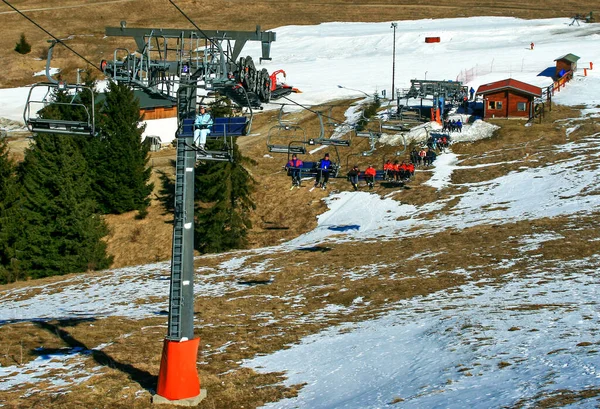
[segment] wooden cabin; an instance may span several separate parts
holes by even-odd
[[[580,58],[580,57],[570,53],[565,55],[554,60],[556,63],[555,75],[555,79],[558,79],[562,77],[570,71],[574,73],[577,68],[577,62]]]
[[[173,101],[160,95],[150,93],[144,90],[136,89],[134,92],[134,96],[139,99],[140,110],[140,114],[143,115],[143,119],[147,120],[177,117],[177,110],[176,103]]]
[[[140,108],[140,115],[143,116],[143,120],[147,120],[177,117],[177,111],[176,102],[157,94],[153,94],[147,91],[140,89],[133,89],[134,97],[138,99]],[[96,98],[96,103],[103,103],[105,97],[104,93],[100,93]]]
[[[542,96],[542,89],[538,87],[513,79],[506,79],[501,81],[480,85],[475,95],[483,97],[484,104],[484,119],[495,118],[524,118],[529,119],[534,116],[534,99]]]

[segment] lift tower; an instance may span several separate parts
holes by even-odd
[[[194,185],[196,160],[232,160],[232,154],[202,154],[193,147],[193,126],[199,89],[236,96],[232,100],[243,108],[250,109],[260,103],[263,89],[269,87],[267,70],[257,71],[249,57],[238,59],[246,41],[260,41],[262,46],[262,59],[270,59],[270,45],[275,39],[275,32],[262,32],[258,26],[254,32],[232,31],[197,31],[184,29],[126,28],[126,23],[122,22],[120,27],[106,27],[106,36],[126,36],[135,38],[137,49],[135,53],[123,48],[115,50],[113,59],[103,61],[101,66],[105,74],[118,81],[176,100],[178,123],[176,134],[176,163],[174,215],[168,329],[164,343],[156,395],[152,398],[155,403],[167,403],[187,405],[196,405],[207,394],[201,389],[196,366],[199,338],[194,338],[194,258]]]

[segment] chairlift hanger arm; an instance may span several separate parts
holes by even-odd
[[[272,31],[261,31],[258,25],[256,31],[238,31],[204,30],[200,31],[191,29],[176,29],[142,28],[105,27],[105,36],[122,37],[131,37],[135,39],[139,52],[143,52],[146,45],[145,37],[159,35],[165,38],[190,38],[193,36],[198,37],[200,36],[208,39],[231,40],[235,40],[236,42],[231,58],[235,61],[239,56],[243,47],[247,41],[260,41],[263,45],[263,58],[270,58],[270,47],[267,47],[267,52],[265,56],[265,44],[270,45],[270,43],[276,41],[276,33]]]

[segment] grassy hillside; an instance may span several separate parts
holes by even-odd
[[[197,331],[202,340],[201,384],[211,392],[200,408],[251,408],[295,394],[299,386],[283,387],[280,373],[260,374],[240,366],[242,359],[279,350],[307,335],[338,323],[366,320],[388,310],[395,302],[452,288],[467,282],[499,283],[568,261],[593,256],[598,238],[597,225],[600,215],[594,214],[575,218],[567,216],[449,230],[401,239],[323,244],[307,251],[237,252],[203,257],[197,261],[201,285],[234,285],[223,294],[204,293],[200,288],[196,304],[199,323]],[[1,365],[25,365],[40,354],[40,344],[45,352],[70,347],[92,348],[97,345],[108,345],[92,353],[80,370],[98,373],[92,379],[68,387],[69,394],[55,393],[55,387],[48,383],[47,391],[30,395],[26,384],[3,393],[5,407],[79,408],[84,407],[121,408],[146,408],[158,373],[160,343],[164,336],[165,317],[160,316],[139,320],[122,317],[11,323],[2,326],[0,331]],[[580,126],[568,136],[571,143],[577,143],[600,130],[593,120],[578,117],[578,111],[563,107],[554,107],[543,123],[526,129],[521,121],[496,121],[502,127],[492,138],[472,143],[454,145],[452,149],[461,156],[463,165],[474,168],[455,172],[453,182],[461,185],[438,191],[421,183],[427,178],[426,173],[419,173],[409,189],[399,192],[393,198],[407,204],[422,204],[446,201],[446,207],[431,214],[431,219],[451,208],[466,184],[493,180],[516,169],[545,167],[569,159],[569,154],[555,147],[565,141],[565,129]],[[256,224],[252,237],[255,246],[274,243],[310,229],[315,223],[315,215],[323,210],[323,191],[288,190],[289,180],[280,173],[281,161],[262,157],[264,137],[249,137],[240,141],[245,153],[257,159],[258,164],[250,169],[258,181]],[[112,220],[113,235],[109,240],[120,264],[168,258],[169,216],[162,213],[157,199],[147,221],[133,221],[132,217],[120,216]],[[3,291],[20,289],[18,299],[26,300],[38,293],[59,291],[68,283],[84,287],[104,273],[97,273],[4,286]],[[543,233],[563,237],[561,241],[549,241],[521,256],[521,238]],[[599,395],[600,390],[585,388],[551,398],[552,407],[558,407],[583,397]],[[322,315],[323,303],[350,307],[358,297],[364,301],[361,307]],[[228,260],[244,260],[234,271],[222,270]],[[332,185],[332,189],[348,189],[348,183],[340,180]],[[158,266],[164,277],[168,276],[168,262]],[[598,159],[589,151],[588,164],[593,167]],[[423,258],[423,254],[440,254],[444,257]],[[535,267],[531,260],[543,260],[542,267]],[[74,371],[67,375],[70,384],[77,375]],[[372,266],[379,266],[376,274],[367,273]],[[114,304],[119,306],[119,295],[114,293]],[[144,302],[155,303],[159,298],[151,297]],[[457,274],[462,269],[468,269],[469,275]],[[389,193],[379,186],[377,193]],[[509,268],[505,260],[513,260]]]
[[[341,0],[335,1],[308,0],[283,2],[278,0],[201,2],[196,0],[180,0],[175,3],[203,29],[254,30],[257,24],[264,29],[272,29],[279,26],[313,24],[334,21],[354,21],[367,22],[479,16],[507,16],[527,19],[534,18],[571,17],[577,14],[585,15],[598,6],[596,1],[589,0],[575,1],[548,0],[542,3],[530,0],[520,1],[502,1],[439,0],[434,4],[420,4],[390,0],[366,1]],[[133,42],[125,39],[104,37],[104,27],[117,26],[125,19],[128,27],[191,28],[190,23],[167,1],[150,1],[128,0],[106,1],[80,0],[15,0],[10,3],[55,36],[67,40],[67,44],[95,64],[111,56],[117,47],[135,48]],[[0,46],[4,73],[0,79],[0,87],[12,87],[31,83],[33,73],[43,70],[50,36],[2,3],[0,7],[1,33],[5,40]],[[62,68],[64,78],[71,81],[75,78],[77,68],[85,68],[87,64],[67,50],[56,47],[53,66]],[[32,47],[31,53],[22,56],[13,50],[22,32]]]
[[[597,251],[599,213],[577,216],[563,216],[427,233],[425,228],[409,239],[394,237],[368,242],[327,243],[307,249],[279,250],[270,253],[247,251],[205,256],[196,261],[199,284],[227,288],[220,293],[204,292],[202,286],[195,304],[201,347],[199,370],[202,386],[210,392],[200,408],[253,408],[294,395],[303,385],[283,386],[281,373],[259,374],[241,365],[241,360],[286,348],[305,336],[340,323],[362,321],[389,311],[395,302],[454,288],[466,282],[490,285],[560,267],[560,263],[594,256]],[[103,408],[148,408],[159,370],[161,344],[165,335],[165,311],[157,307],[153,318],[138,319],[123,317],[13,321],[0,323],[0,366],[24,366],[39,356],[57,354],[70,347],[87,351],[79,367],[64,375],[66,386],[52,382],[59,371],[42,374],[42,381],[33,387],[25,382],[2,391],[0,404],[7,408],[35,407],[56,409]],[[203,2],[188,0],[176,2],[206,29],[229,27],[251,31],[257,23],[265,29],[290,24],[313,24],[325,21],[380,21],[484,15],[500,15],[526,18],[563,17],[590,12],[596,1],[502,2],[442,1],[433,6],[387,0],[366,2],[348,1],[289,1]],[[525,128],[522,121],[490,121],[501,127],[491,139],[451,146],[468,168],[455,171],[452,186],[440,191],[424,184],[430,175],[420,171],[406,189],[397,192],[392,198],[405,204],[445,203],[424,219],[451,211],[468,184],[490,181],[518,169],[547,167],[570,158],[572,154],[556,147],[565,142],[566,129],[572,129],[568,140],[574,144],[600,132],[600,124],[572,109],[555,105],[541,123]],[[276,114],[267,112],[256,117],[252,135],[238,139],[243,153],[257,162],[247,167],[256,181],[254,227],[249,236],[252,248],[275,245],[316,227],[316,216],[326,210],[322,198],[333,191],[350,190],[350,184],[342,179],[332,181],[329,191],[288,190],[290,182],[281,169],[286,156],[265,157],[265,138]],[[103,27],[127,18],[129,26],[189,27],[168,2],[127,0],[111,2],[74,0],[64,1],[19,0],[13,3],[61,38],[77,32],[70,44],[95,62],[121,45],[103,38]],[[136,221],[134,213],[107,217],[111,232],[107,239],[117,267],[159,262],[159,280],[168,280],[171,251],[171,213],[165,210],[160,178],[173,176],[173,148],[152,154],[153,178],[156,188],[147,219]],[[31,74],[42,69],[44,63],[33,58],[44,49],[47,36],[2,5],[0,9],[6,41],[1,52],[6,72],[0,80],[0,86],[14,86],[31,82]],[[16,283],[0,287],[0,298],[8,303],[32,300],[39,294],[54,295],[70,284],[78,289],[93,287],[95,281],[114,276],[112,271]],[[532,397],[538,407],[562,407],[586,397],[600,396],[600,389],[581,387],[550,397]],[[538,234],[553,234],[563,239],[546,241],[524,254],[521,239]],[[35,49],[27,56],[15,55],[12,49],[23,31]],[[73,71],[83,64],[65,52],[59,52],[55,64]],[[310,134],[317,134],[318,124],[313,115],[298,114],[297,119]],[[379,146],[374,157],[357,161],[363,169],[369,160],[378,163],[397,148]],[[324,305],[352,306],[357,297],[364,301],[358,308],[323,313]],[[133,270],[118,276],[119,281],[140,284]],[[139,302],[166,307],[165,297],[153,296]],[[124,303],[118,291],[107,296],[115,309]],[[597,153],[589,150],[585,159],[592,168],[599,165]],[[333,113],[340,117],[352,101],[340,101]],[[17,157],[27,141],[21,139],[11,142]],[[355,144],[343,156],[364,150],[365,145]],[[228,262],[241,259],[241,265],[229,272]],[[535,305],[522,308],[553,309],[553,305]],[[384,195],[391,191],[379,186],[373,192]],[[443,257],[424,257],[442,253]]]

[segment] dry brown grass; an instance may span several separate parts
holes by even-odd
[[[397,301],[459,286],[468,280],[487,279],[489,284],[507,279],[503,259],[516,260],[510,268],[511,278],[517,275],[527,276],[537,264],[552,266],[555,261],[578,259],[595,254],[599,214],[576,217],[561,217],[496,225],[484,225],[458,231],[454,230],[408,238],[392,238],[371,243],[353,242],[320,245],[312,249],[268,254],[244,253],[247,272],[238,277],[230,275],[208,276],[221,263],[240,255],[235,253],[202,257],[196,265],[203,268],[199,280],[237,282],[236,290],[219,297],[200,295],[196,301],[196,329],[202,341],[198,359],[202,387],[210,391],[201,408],[252,408],[296,394],[302,386],[282,387],[283,373],[258,374],[240,366],[240,360],[282,349],[308,335],[338,323],[364,320],[381,314]],[[27,394],[31,385],[23,384],[3,393],[0,402],[7,408],[35,407],[69,409],[86,407],[111,408],[148,408],[151,390],[156,385],[162,341],[165,335],[166,316],[151,319],[133,320],[118,317],[89,320],[8,323],[0,327],[0,365],[26,364],[41,352],[80,346],[88,350],[107,343],[107,347],[81,358],[85,369],[97,375],[59,394],[47,383],[44,390],[34,395]],[[241,30],[253,30],[256,22],[267,28],[288,24],[312,24],[325,21],[381,21],[478,15],[505,15],[529,18],[568,16],[592,9],[596,2],[552,1],[544,3],[529,1],[493,2],[443,1],[435,6],[393,2],[321,1],[286,2],[286,7],[275,1],[244,2],[244,13],[240,13],[238,2],[208,4],[189,0],[177,2],[206,28],[234,27]],[[329,192],[301,190],[288,191],[290,181],[281,171],[286,155],[264,156],[266,135],[275,118],[271,112],[256,117],[252,135],[238,139],[243,153],[257,162],[246,166],[257,182],[254,198],[257,205],[250,237],[252,248],[275,244],[315,228],[316,216],[326,209],[321,199]],[[564,119],[579,116],[567,108],[555,106],[544,122],[526,129],[520,121],[496,121],[502,128],[492,139],[453,146],[465,165],[517,162],[454,173],[454,184],[490,180],[522,166],[541,166],[560,157],[548,149],[551,145],[565,140],[565,128],[575,123]],[[117,25],[126,15],[130,26],[188,27],[186,22],[164,2],[133,2],[56,11],[41,11],[27,13],[59,36],[89,32],[94,38],[77,37],[69,43],[96,62],[117,45],[114,40],[101,40],[104,25]],[[134,214],[106,217],[112,231],[107,240],[116,266],[151,262],[170,258],[171,214],[165,211],[160,200],[160,171],[172,176],[173,149],[151,154],[156,188],[147,220],[136,220]],[[0,86],[22,84],[44,65],[31,57],[43,51],[45,36],[15,15],[1,13],[3,36],[16,39],[23,30],[35,49],[30,56],[13,55],[11,41],[6,41],[1,52],[6,70]],[[393,197],[401,202],[419,205],[450,198],[463,188],[451,187],[441,192],[421,184],[429,178],[426,172],[419,172],[405,190],[398,191]],[[541,407],[555,407],[598,395],[598,390],[566,391],[547,397],[534,397]],[[521,258],[519,237],[550,232],[564,239],[547,241]],[[573,141],[600,131],[598,123],[581,118],[580,128],[569,136]],[[317,134],[316,116],[304,112],[296,117],[313,136]],[[14,1],[19,8],[52,7],[57,1]],[[59,51],[56,66],[81,67],[80,62]],[[365,159],[379,164],[396,149],[379,146],[373,159]],[[322,312],[323,306],[330,304],[354,307],[353,312]],[[331,184],[330,191],[349,189],[349,183],[338,179]],[[60,285],[61,277],[36,280],[35,285]],[[32,282],[20,282],[1,289],[26,289]],[[376,273],[362,274],[360,279],[350,278],[349,273],[370,271],[371,265]],[[343,101],[333,116],[340,117],[350,101]],[[10,145],[19,159],[24,143]],[[343,155],[360,152],[365,147],[356,144]],[[258,262],[266,264],[260,274],[251,273]],[[208,19],[202,19],[213,6],[220,9]],[[377,186],[375,193],[388,194],[389,190]],[[451,211],[457,199],[447,202],[446,209]],[[79,4],[83,1],[71,0],[60,5]],[[352,305],[361,296],[365,303]],[[399,396],[389,404],[402,403]],[[553,308],[539,305],[530,308]]]
[[[257,24],[266,29],[287,25],[303,25],[334,21],[380,21],[479,16],[513,16],[527,19],[534,18],[570,17],[578,13],[583,14],[597,7],[597,2],[592,0],[572,1],[547,0],[544,4],[531,0],[502,2],[492,1],[442,0],[433,5],[388,0],[368,1],[357,1],[347,0],[329,1],[311,0],[282,2],[273,0],[245,1],[241,13],[239,1],[225,1],[209,3],[195,0],[181,0],[176,2],[202,29],[230,29],[253,31]],[[121,20],[127,20],[129,27],[189,28],[190,24],[166,1],[143,2],[136,0],[106,3],[87,0],[70,1],[56,0],[15,0],[11,3],[54,35],[60,38],[76,35],[67,44],[95,64],[111,55],[116,47],[134,48],[134,44],[123,39],[104,38],[104,26],[118,26]],[[38,58],[47,48],[48,35],[3,4],[0,5],[1,33],[6,40],[0,47],[3,64],[3,75],[0,79],[0,87],[30,84],[33,73],[43,69],[45,63]],[[53,65],[63,68],[63,78],[73,81],[77,69],[88,66],[85,62],[57,46]],[[22,32],[32,46],[32,52],[27,55],[20,55],[13,50]]]
[[[203,269],[199,279],[208,282],[238,283],[237,289],[224,296],[199,296],[196,301],[197,334],[202,340],[199,369],[202,385],[210,393],[200,407],[213,408],[254,407],[296,394],[301,385],[288,388],[281,385],[282,374],[259,374],[240,366],[241,360],[279,350],[332,325],[372,318],[386,311],[397,301],[457,287],[469,280],[497,283],[519,275],[526,277],[538,266],[593,256],[596,251],[598,213],[574,218],[568,216],[496,225],[482,225],[462,230],[448,230],[433,234],[377,241],[367,245],[362,242],[323,244],[311,249],[275,252],[267,255],[244,252],[244,275],[214,274],[220,263],[240,255],[236,253],[208,256],[198,259],[197,266]],[[22,395],[30,386],[23,385],[2,397],[7,407],[38,405],[51,408],[77,408],[101,401],[105,408],[142,408],[147,406],[158,373],[161,343],[165,333],[166,316],[138,321],[118,318],[71,321],[27,322],[3,325],[0,334],[0,361],[2,365],[24,364],[37,356],[42,345],[47,352],[80,345],[88,349],[104,344],[110,344],[83,360],[86,369],[100,368],[94,377],[72,388],[70,394],[59,394],[48,384],[46,392],[36,396]],[[240,138],[240,146],[245,155],[255,158],[256,164],[246,166],[258,182],[254,198],[257,204],[251,240],[254,247],[275,244],[316,226],[316,216],[326,208],[321,200],[327,193],[308,189],[289,191],[289,180],[280,170],[286,156],[264,157],[266,134],[273,121],[272,114],[257,117],[253,132],[259,135]],[[490,180],[521,166],[539,166],[557,158],[548,147],[565,140],[565,129],[577,121],[584,129],[593,130],[596,126],[589,118],[565,121],[573,112],[557,107],[547,117],[547,122],[526,129],[521,122],[498,122],[503,128],[491,139],[452,146],[468,164],[497,163],[505,161],[519,161],[516,165],[484,167],[474,175],[459,171],[452,177],[455,183]],[[158,171],[172,176],[173,149],[167,149],[152,155],[157,191],[147,220],[134,220],[134,214],[108,217],[111,230],[108,247],[119,265],[154,261],[156,256],[149,249],[161,248],[163,258],[169,258],[172,216],[160,205]],[[417,205],[450,198],[462,190],[459,186],[438,191],[421,183],[429,178],[425,172],[418,172],[408,189],[398,191],[394,199]],[[561,239],[546,241],[523,257],[519,238],[537,233],[552,233]],[[380,147],[369,161],[381,162],[394,148]],[[315,127],[315,115],[299,114],[298,120],[307,128]],[[326,304],[352,308],[352,313],[321,311]],[[332,190],[349,189],[349,183],[339,180],[332,184]],[[572,142],[587,136],[587,132],[573,132],[569,137]],[[59,277],[34,283],[60,286]],[[16,283],[6,288],[24,288],[30,283]],[[529,165],[523,154],[527,152],[536,159]],[[449,200],[444,211],[452,209],[457,200]],[[386,194],[390,191],[377,186],[375,193]],[[527,308],[556,308],[551,305],[535,305]],[[260,274],[251,273],[256,265],[262,265]],[[503,263],[506,259],[515,261],[508,269]],[[361,151],[360,147],[351,147],[350,152]],[[349,273],[360,273],[358,281]]]

